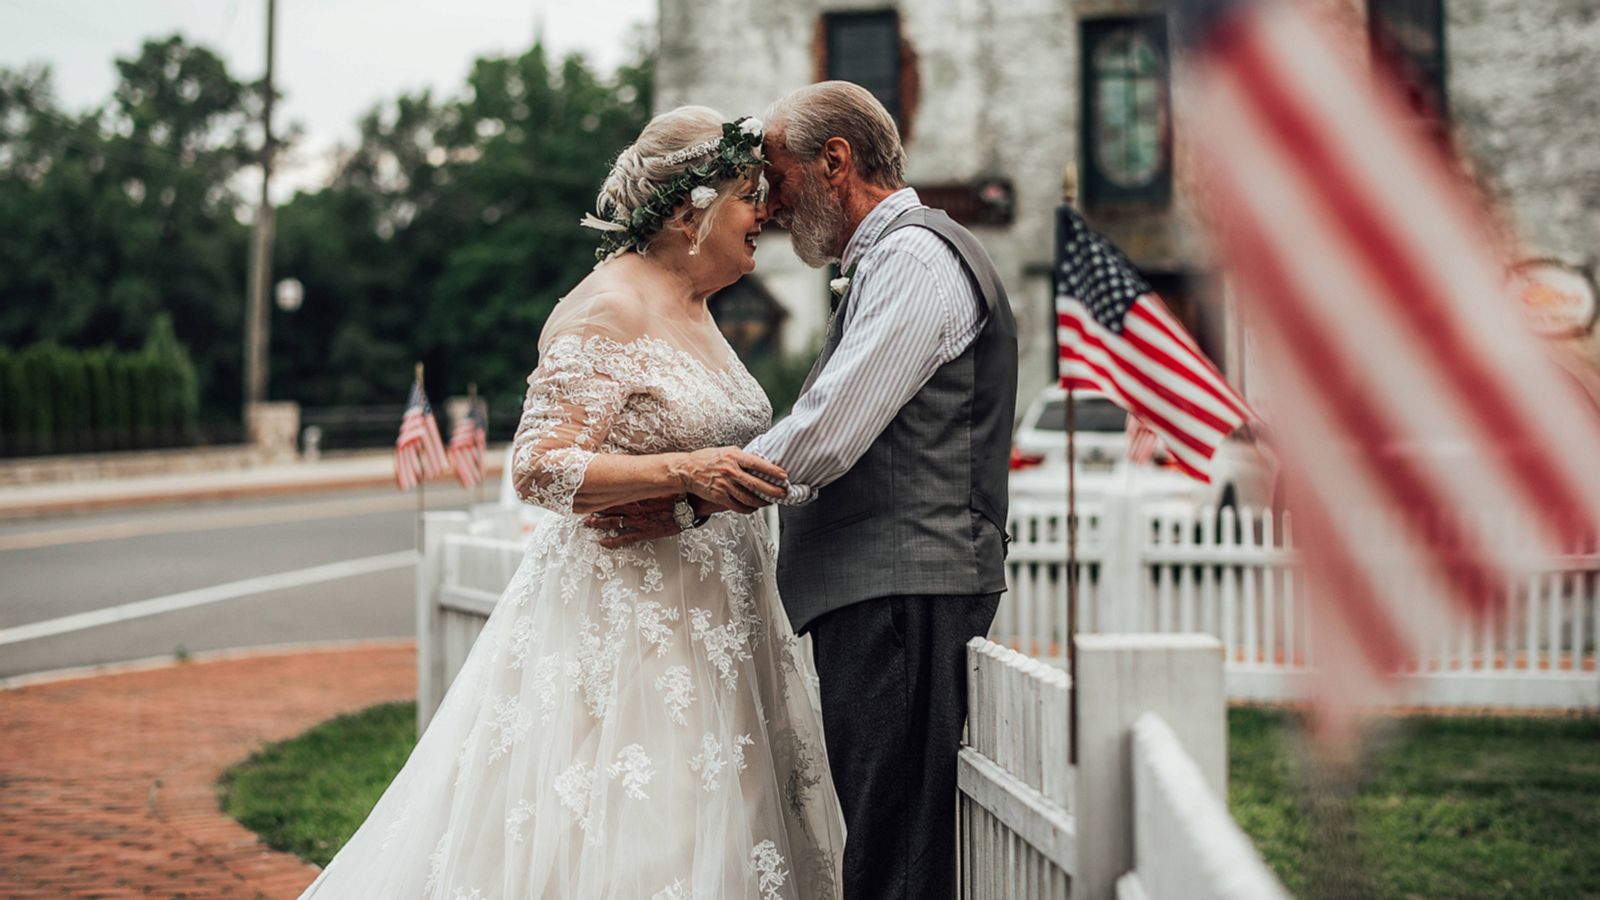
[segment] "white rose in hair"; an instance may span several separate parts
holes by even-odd
[[[693,206],[698,209],[703,209],[709,206],[717,197],[717,192],[713,188],[706,186],[698,186],[693,189],[690,194],[690,201]]]
[[[740,131],[745,134],[761,136],[763,134],[764,124],[760,119],[749,117],[740,125]]]

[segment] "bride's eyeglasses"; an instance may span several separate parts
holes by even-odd
[[[769,193],[769,186],[764,176],[763,176],[756,187],[751,191],[738,196],[739,200],[749,203],[753,206],[759,207],[765,204]]]

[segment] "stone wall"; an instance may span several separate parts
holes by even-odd
[[[917,59],[918,99],[908,151],[908,179],[914,184],[969,182],[989,176],[1010,179],[1016,194],[1013,225],[974,229],[997,263],[1012,299],[1024,340],[1022,393],[1025,399],[1048,379],[1053,333],[1048,321],[1054,213],[1065,165],[1075,158],[1078,121],[1076,21],[1062,0],[924,0],[899,5],[903,38]],[[884,8],[885,4],[855,0],[664,0],[661,7],[657,107],[662,110],[686,103],[706,103],[730,115],[759,114],[771,101],[816,79],[816,27],[823,13]],[[784,343],[791,352],[810,347],[819,337],[828,312],[824,275],[807,271],[791,255],[782,236],[763,238],[756,274],[792,312]]]
[[[1448,0],[1446,42],[1449,104],[1462,144],[1478,173],[1509,214],[1525,256],[1555,256],[1571,263],[1592,264],[1600,260],[1600,5],[1593,0]]]
[[[909,151],[908,179],[924,185],[1006,177],[1016,189],[1015,221],[1008,227],[974,229],[995,259],[1015,305],[1023,346],[1020,388],[1024,404],[1049,378],[1053,357],[1049,268],[1053,255],[1053,219],[1064,169],[1079,159],[1079,19],[1142,13],[1163,6],[1158,0],[921,0],[915,3],[860,0],[662,0],[657,106],[661,109],[692,102],[715,106],[730,115],[759,114],[771,100],[816,78],[817,25],[824,12],[899,8],[903,35],[915,57],[918,91]],[[1600,262],[1600,18],[1597,0],[1445,0],[1448,105],[1460,145],[1489,191],[1500,200],[1523,256],[1552,256],[1588,267]],[[1170,208],[1118,216],[1091,210],[1091,217],[1143,267],[1162,272],[1204,272],[1210,262],[1192,211],[1201,185],[1187,153],[1194,123],[1185,120],[1181,71],[1174,65],[1174,188]],[[795,261],[782,234],[763,238],[757,273],[791,313],[784,349],[797,353],[813,345],[826,319],[825,277]],[[1329,0],[1359,32],[1364,0]],[[1240,339],[1230,326],[1221,364],[1234,371]],[[1213,326],[1224,318],[1215,296],[1200,296]],[[1600,342],[1590,335],[1587,350],[1600,362]]]
[[[1586,268],[1592,276],[1600,264],[1600,5],[1593,0],[1447,0],[1446,52],[1449,100],[1458,140],[1481,182],[1498,204],[1519,256],[1551,257]],[[1582,379],[1600,396],[1600,330],[1562,341]]]

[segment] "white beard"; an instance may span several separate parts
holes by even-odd
[[[789,225],[792,244],[796,254],[807,266],[820,268],[839,260],[833,248],[844,225],[845,218],[841,203],[821,184],[821,180],[807,173],[804,179]]]

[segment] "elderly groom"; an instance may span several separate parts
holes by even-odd
[[[828,755],[848,828],[843,881],[847,900],[923,900],[953,896],[956,757],[966,712],[965,643],[988,630],[1003,590],[1008,459],[1017,379],[1017,331],[1003,287],[989,257],[970,233],[940,211],[925,207],[904,181],[904,154],[893,119],[869,91],[847,82],[827,82],[798,89],[767,110],[765,140],[772,217],[788,228],[798,257],[815,268],[838,260],[847,277],[821,353],[791,414],[746,449],[782,465],[791,481],[783,504],[777,578],[795,631],[813,634]],[[659,525],[613,517],[642,537],[659,536]]]

